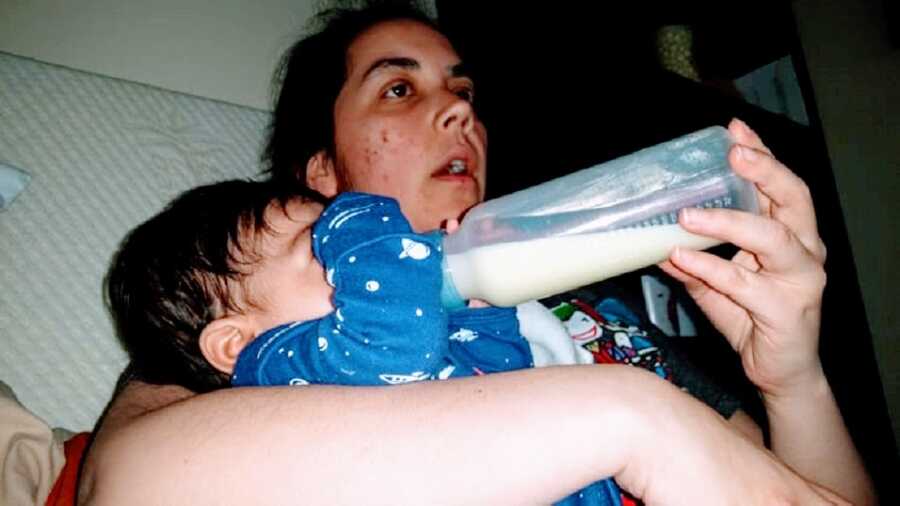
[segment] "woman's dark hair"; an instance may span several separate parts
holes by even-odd
[[[233,180],[195,188],[180,195],[161,212],[133,230],[122,242],[105,280],[105,296],[119,337],[130,356],[132,368],[136,377],[153,384],[178,384],[199,393],[229,386],[229,377],[209,364],[200,351],[199,337],[204,327],[227,311],[241,311],[231,290],[257,258],[247,239],[267,227],[264,213],[271,202],[285,205],[290,196],[284,189],[271,183]]]
[[[272,180],[284,184],[305,185],[306,164],[313,155],[323,150],[334,158],[334,105],[347,77],[347,51],[356,38],[370,28],[380,23],[395,20],[410,20],[422,23],[439,31],[436,25],[416,2],[412,1],[338,1],[334,6],[318,13],[310,24],[312,33],[296,42],[284,55],[273,79],[273,91],[279,89],[268,131],[268,142],[261,158]]]

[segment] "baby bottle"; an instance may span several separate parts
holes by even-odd
[[[478,298],[498,306],[512,306],[528,300],[545,297],[660,262],[677,246],[700,250],[719,244],[718,240],[689,233],[676,224],[679,210],[689,207],[729,208],[758,213],[758,203],[754,185],[733,173],[726,158],[733,141],[727,129],[715,126],[478,205],[469,211],[457,231],[444,237],[444,283],[442,298],[447,308],[461,307],[467,299]]]

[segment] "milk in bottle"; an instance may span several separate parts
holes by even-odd
[[[476,206],[469,212],[456,232],[444,238],[445,278],[442,296],[446,307],[460,307],[466,299],[477,298],[498,306],[512,306],[525,301],[558,293],[660,262],[677,246],[705,250],[721,241],[688,233],[677,224],[677,213],[685,207],[717,207],[759,212],[754,185],[734,174],[727,160],[727,154],[733,142],[727,130],[721,127],[711,127],[694,133]]]

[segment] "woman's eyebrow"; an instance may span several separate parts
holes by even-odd
[[[451,76],[455,78],[462,77],[471,78],[471,74],[470,67],[464,62],[460,62],[448,68]]]
[[[406,57],[390,57],[378,59],[371,64],[362,77],[362,82],[364,82],[374,73],[391,68],[399,68],[409,70],[416,70],[420,68],[419,62],[414,59]]]

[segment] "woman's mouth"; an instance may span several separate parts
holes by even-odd
[[[469,164],[467,160],[463,158],[453,158],[446,163],[432,174],[435,177],[440,177],[455,176],[455,177],[471,175],[469,168]]]
[[[451,161],[450,165],[448,170],[451,175],[456,175],[461,174],[467,172],[466,162],[463,160],[456,159]]]
[[[444,179],[459,179],[463,178],[468,179],[474,177],[474,171],[470,164],[469,160],[463,157],[456,157],[451,159],[440,168],[432,173],[432,177]]]

